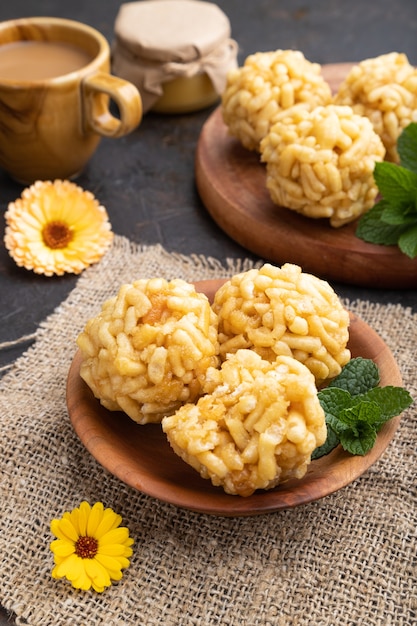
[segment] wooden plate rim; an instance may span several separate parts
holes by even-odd
[[[225,494],[222,488],[213,487],[209,481],[203,479],[172,451],[159,425],[138,426],[123,413],[107,411],[93,395],[79,374],[82,357],[77,350],[69,369],[66,392],[67,409],[73,429],[87,450],[105,469],[129,486],[161,501],[196,512],[221,516],[253,516],[291,508],[312,502],[331,494],[348,485],[360,476],[381,457],[395,434],[400,421],[400,416],[393,418],[380,431],[374,448],[364,457],[352,456],[343,451],[340,446],[329,455],[311,463],[306,476],[301,480],[293,480],[269,491],[260,491],[247,498]],[[350,312],[351,322],[350,331],[353,356],[361,356],[374,359],[380,369],[382,385],[390,384],[400,386],[402,382],[400,371],[390,350],[381,337],[359,317]],[[210,299],[223,280],[196,281],[197,289],[205,293]],[[139,470],[137,460],[132,453],[133,441],[139,442],[146,454]],[[364,346],[363,354],[357,354],[357,344]],[[170,463],[165,468],[160,452]],[[155,454],[149,452],[146,446],[155,447]],[[172,466],[177,474],[172,476]]]

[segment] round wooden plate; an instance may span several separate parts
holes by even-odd
[[[260,162],[259,155],[243,148],[238,140],[230,136],[222,118],[221,110],[219,106],[211,115],[203,126],[198,142],[195,159],[195,178],[198,191],[204,205],[217,224],[233,239],[245,248],[263,258],[279,265],[285,262],[291,262],[301,266],[306,271],[326,279],[354,285],[384,288],[403,289],[417,288],[417,259],[413,260],[401,253],[397,246],[383,246],[366,243],[355,236],[356,222],[337,229],[332,228],[326,219],[315,220],[308,218],[274,204],[266,187],[265,165]],[[323,65],[323,74],[334,91],[346,75],[352,64]]]
[[[394,418],[384,425],[372,450],[364,457],[350,455],[338,447],[328,455],[311,463],[303,480],[291,480],[269,491],[260,491],[246,498],[226,494],[222,488],[215,487],[179,458],[172,450],[160,426],[155,424],[142,426],[133,422],[125,413],[111,412],[103,408],[79,375],[82,354],[77,352],[70,367],[67,384],[67,405],[71,422],[75,431],[86,448],[101,465],[126,484],[150,496],[177,506],[203,513],[225,516],[250,516],[290,508],[322,498],[349,484],[369,468],[382,454],[391,440],[399,424],[400,417]],[[358,317],[351,315],[350,338],[349,346],[353,355],[373,359],[380,369],[381,385],[402,386],[401,375],[392,354],[380,336]],[[211,299],[224,280],[211,280],[196,283],[197,289],[205,293]]]

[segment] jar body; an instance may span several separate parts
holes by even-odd
[[[163,93],[151,108],[152,111],[165,114],[190,113],[212,106],[219,101],[220,97],[208,75],[204,71],[190,77],[180,76],[162,84]]]
[[[121,5],[115,24],[115,38],[112,49],[113,73],[133,83],[138,89],[141,95],[144,113],[149,110],[165,113],[185,113],[208,107],[219,100],[226,85],[228,71],[237,67],[238,44],[231,38],[231,29],[229,19],[218,6],[201,0],[142,0],[138,2],[128,2]]]

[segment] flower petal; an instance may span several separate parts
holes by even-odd
[[[119,527],[109,531],[99,538],[99,545],[103,546],[111,544],[123,544],[129,541],[129,530],[125,527]]]
[[[80,589],[87,590],[92,586],[92,582],[90,578],[87,574],[85,570],[86,569],[83,569],[78,578],[75,579],[71,581],[73,587],[76,588]]]
[[[68,538],[61,529],[60,525],[62,520],[58,519],[53,519],[50,524],[50,529],[53,535],[55,535],[58,539],[67,540],[68,540]]]
[[[111,508],[105,508],[102,519],[96,530],[97,537],[101,537],[111,530],[112,530],[118,527],[122,520],[122,517],[114,512]]]
[[[117,581],[121,580],[123,576],[123,572],[120,570],[108,570],[111,580],[116,581]]]
[[[50,547],[52,551],[56,556],[61,557],[66,557],[74,553],[75,549],[74,543],[69,541],[60,539],[57,539],[50,543]]]
[[[80,535],[84,536],[87,535],[87,527],[88,519],[90,515],[91,511],[91,507],[89,503],[84,501],[80,504],[79,511],[79,527]]]
[[[54,577],[58,578],[65,577],[71,581],[77,579],[82,573],[83,569],[82,560],[74,554],[73,554],[66,558],[54,568],[55,575]]]
[[[97,529],[103,517],[103,512],[104,508],[102,502],[98,502],[93,505],[91,510],[87,521],[87,525],[86,534],[91,537],[98,539],[97,533]]]
[[[126,557],[131,556],[132,552],[133,552],[131,548],[126,546],[122,544],[109,544],[101,545],[100,540],[99,542],[98,554],[102,554],[104,555],[117,557],[126,556]]]
[[[51,531],[60,539],[76,542],[78,537],[76,530],[70,520],[64,517],[60,520],[52,520],[51,525]]]
[[[93,583],[99,587],[105,587],[111,585],[111,580],[108,572],[104,566],[95,559],[85,559],[84,562],[85,571]]]
[[[122,556],[120,557],[116,557],[98,553],[94,558],[109,571],[111,570],[116,571],[120,570],[120,569],[128,567],[130,563],[129,560]]]

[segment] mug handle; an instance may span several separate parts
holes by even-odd
[[[140,123],[142,119],[142,103],[140,93],[133,84],[120,78],[104,72],[98,72],[84,78],[82,83],[84,110],[84,125],[86,129],[104,136],[116,138],[123,136],[133,131]],[[108,106],[108,97],[114,100],[119,110],[120,119],[112,115]]]

